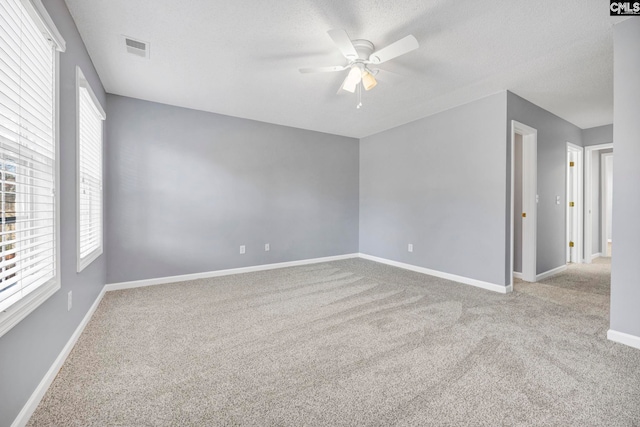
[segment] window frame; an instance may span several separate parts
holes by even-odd
[[[106,119],[106,114],[80,67],[76,65],[76,237],[77,259],[77,272],[81,272],[100,256],[103,254],[104,240],[104,191],[103,187],[104,177],[104,123]],[[80,134],[80,106],[81,88],[86,90],[94,106],[101,117],[101,122],[100,161],[101,165],[100,188],[101,211],[100,212],[101,229],[99,246],[84,257],[81,257],[81,247],[80,242],[81,234],[80,211],[81,177],[80,150],[81,145]]]
[[[45,38],[51,42],[52,46],[53,74],[52,78],[54,90],[53,97],[53,144],[55,148],[55,158],[54,185],[55,205],[54,209],[55,215],[54,227],[55,245],[55,274],[49,281],[35,289],[0,313],[0,338],[8,332],[61,288],[61,279],[60,204],[60,52],[66,51],[66,44],[40,0],[20,0],[30,16],[43,34]]]

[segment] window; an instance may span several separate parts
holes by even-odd
[[[0,4],[0,123],[0,336],[6,332],[59,288],[58,237],[57,165],[56,108],[56,50],[64,50],[64,42],[55,29],[39,1],[15,0],[3,0]]]
[[[101,254],[103,250],[103,223],[102,164],[103,133],[102,128],[105,114],[84,76],[81,70],[77,67],[77,97],[78,127],[77,131],[78,149],[77,175],[78,201],[78,228],[77,232],[78,240],[78,250],[77,271],[81,271]]]

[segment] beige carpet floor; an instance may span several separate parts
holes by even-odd
[[[570,266],[567,272],[538,284],[517,282],[513,293],[504,295],[359,259],[320,264],[106,293],[94,316],[30,421],[30,426],[206,426],[229,425],[281,426],[385,426],[640,426],[640,351],[607,340],[610,266],[605,259],[589,266]]]

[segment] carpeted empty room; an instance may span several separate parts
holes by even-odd
[[[529,1],[359,0],[229,1],[221,0],[0,0],[0,427],[417,426],[570,426],[640,427],[640,119],[640,8],[625,0],[541,0]]]
[[[570,266],[568,271],[540,283],[517,282],[513,293],[505,295],[361,259],[340,261],[108,292],[28,425],[96,426],[317,425],[473,425],[632,426],[640,424],[640,351],[607,340],[610,262],[604,259],[589,265]]]

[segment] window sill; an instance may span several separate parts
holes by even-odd
[[[0,313],[0,338],[18,323],[37,308],[60,288],[60,282],[56,276],[47,283],[39,287],[4,311]]]
[[[77,272],[79,273],[82,271],[95,260],[103,253],[103,249],[101,245],[100,247],[95,250],[83,258],[78,257],[77,266]]]

